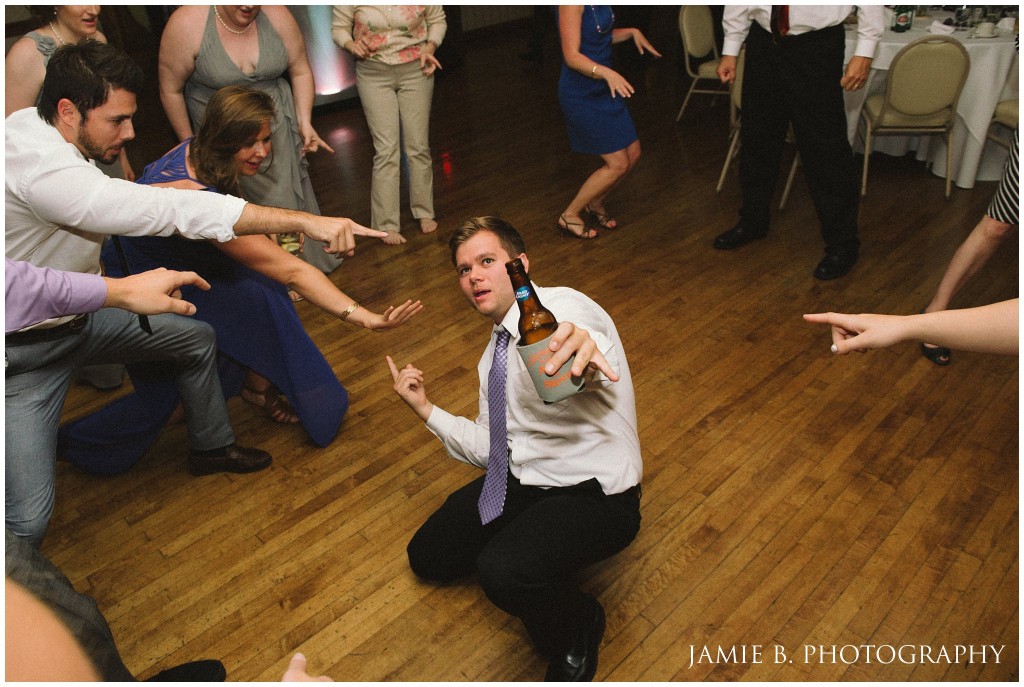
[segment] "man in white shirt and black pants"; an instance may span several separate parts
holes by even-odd
[[[419,577],[444,584],[476,572],[490,601],[521,619],[540,653],[550,661],[546,680],[583,681],[594,678],[605,615],[599,601],[579,589],[575,577],[581,569],[618,553],[636,537],[640,523],[639,501],[642,472],[633,388],[628,365],[614,322],[594,301],[573,289],[536,287],[539,298],[561,323],[553,338],[558,345],[546,367],[553,373],[574,354],[573,374],[587,376],[584,390],[550,406],[541,400],[522,360],[514,348],[518,341],[519,308],[504,263],[518,257],[530,269],[522,238],[510,224],[492,216],[470,219],[454,232],[449,244],[462,291],[474,308],[493,322],[491,340],[480,361],[480,413],[476,420],[451,415],[427,400],[423,373],[410,364],[401,369],[388,357],[396,392],[441,440],[452,458],[488,469],[488,474],[455,491],[416,533],[408,546],[410,565]],[[492,440],[489,393],[491,384],[505,384],[505,433]],[[487,514],[481,497],[496,466],[507,480],[503,504],[499,498],[498,514]],[[507,360],[504,380],[490,373],[495,358]],[[500,463],[489,460],[496,448]],[[508,354],[495,355],[496,347]]]
[[[857,170],[848,138],[843,92],[864,88],[875,51],[884,29],[882,6],[838,6],[779,5],[771,6],[725,6],[723,21],[725,37],[718,73],[723,83],[735,80],[736,58],[745,39],[747,47],[742,89],[742,115],[740,161],[742,200],[739,223],[715,239],[715,249],[735,249],[768,234],[770,207],[788,126],[792,122],[807,184],[818,215],[826,253],[812,275],[819,280],[831,280],[847,274],[859,257],[858,221],[859,195]],[[855,52],[844,72],[845,41],[844,20],[856,9],[858,40]]]

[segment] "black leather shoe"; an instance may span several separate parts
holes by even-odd
[[[747,228],[741,223],[737,223],[734,227],[716,237],[713,244],[715,249],[722,250],[729,250],[737,248],[757,240],[762,239],[766,236],[767,232],[755,232]]]
[[[586,595],[587,601],[586,611],[587,617],[584,626],[579,629],[572,645],[564,654],[557,657],[549,664],[544,681],[592,681],[597,669],[599,648],[605,627],[605,614],[602,606],[592,595]]]
[[[160,672],[151,677],[146,681],[189,682],[223,682],[226,678],[226,671],[222,663],[217,660],[201,660],[183,664]]]
[[[842,252],[827,253],[816,268],[813,274],[814,278],[821,280],[832,280],[844,276],[850,271],[857,261],[859,256],[857,251],[840,251]]]
[[[188,450],[188,469],[192,475],[198,476],[220,472],[246,473],[258,471],[269,467],[272,461],[271,455],[265,451],[259,449],[242,447],[234,443],[218,451],[198,451]]]

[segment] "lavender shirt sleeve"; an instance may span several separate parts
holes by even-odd
[[[93,312],[103,307],[107,292],[102,276],[62,271],[38,267],[29,263],[5,258],[5,333],[9,333],[51,318],[66,315]]]

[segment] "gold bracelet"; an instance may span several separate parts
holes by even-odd
[[[347,321],[349,317],[354,311],[360,307],[359,302],[353,302],[340,316],[340,320]]]
[[[595,63],[595,64],[592,69],[591,74],[592,78],[596,78],[596,69],[598,68],[599,64]]]

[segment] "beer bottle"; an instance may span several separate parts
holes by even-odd
[[[516,348],[528,371],[540,398],[547,404],[562,401],[585,387],[583,377],[572,377],[571,370],[576,354],[570,357],[555,374],[549,375],[542,370],[552,356],[546,340],[557,330],[558,323],[552,312],[543,306],[526,272],[522,261],[518,258],[506,263],[506,268],[513,286],[516,300],[520,310],[519,327],[520,339]]]
[[[893,11],[893,18],[892,31],[898,33],[905,32],[911,29],[914,15],[914,6],[894,6]]]
[[[519,330],[520,337],[519,346],[525,346],[539,342],[547,338],[557,330],[558,323],[552,312],[543,306],[527,274],[521,259],[517,258],[506,263],[506,268],[515,291],[515,298],[520,309]]]

